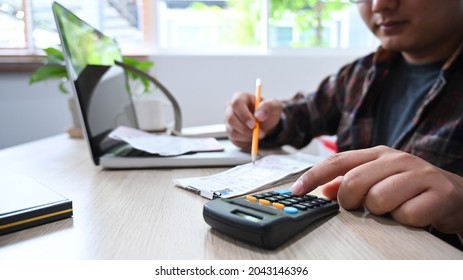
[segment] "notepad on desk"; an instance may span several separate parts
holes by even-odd
[[[21,174],[13,174],[0,178],[0,235],[6,234],[39,225],[70,217],[73,215],[72,201],[31,179]]]
[[[180,136],[189,137],[212,137],[218,139],[227,139],[228,137],[225,124],[221,123],[222,124],[216,124],[197,126],[188,127],[182,128]]]
[[[256,161],[255,164],[250,163],[244,164],[210,176],[182,178],[174,179],[175,185],[197,193],[206,198],[211,199],[218,197],[225,198],[230,198],[256,191],[265,189],[283,184],[293,181],[304,172],[323,159],[319,157],[301,153],[294,154],[278,154],[266,156]]]

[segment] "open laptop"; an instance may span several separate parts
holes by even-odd
[[[232,166],[249,162],[250,154],[242,152],[228,140],[219,140],[224,146],[224,151],[216,152],[201,152],[168,157],[145,153],[135,150],[124,142],[109,138],[108,134],[118,127],[123,126],[138,128],[138,124],[131,95],[126,90],[126,76],[124,70],[120,65],[122,61],[122,54],[117,43],[78,17],[60,4],[54,1],[52,8],[61,41],[67,69],[76,101],[84,134],[93,159],[94,163],[108,169],[184,167],[195,167]]]

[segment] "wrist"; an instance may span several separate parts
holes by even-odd
[[[277,125],[267,132],[264,138],[262,139],[261,144],[265,147],[269,147],[280,146],[281,144],[279,140],[280,140],[280,136],[282,129],[283,131],[284,124],[283,124],[285,117],[283,112],[282,111],[279,122],[278,121]]]

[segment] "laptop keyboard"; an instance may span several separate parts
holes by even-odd
[[[127,157],[155,157],[158,155],[153,154],[140,150],[132,148],[128,149],[125,149],[121,151],[117,154],[118,156]]]
[[[119,149],[113,152],[116,156],[121,157],[167,157],[165,156],[161,156],[157,154],[153,154],[145,151],[140,150],[130,147],[125,147],[121,149]],[[188,152],[183,155],[188,155],[195,154],[195,152]]]

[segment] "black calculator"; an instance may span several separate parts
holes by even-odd
[[[333,215],[339,211],[339,205],[334,201],[308,194],[301,196],[294,196],[290,190],[277,190],[263,193],[235,198],[225,199],[215,199],[206,203],[203,208],[203,217],[207,224],[223,233],[267,249],[274,249],[278,247],[304,228],[315,221],[326,216]]]

